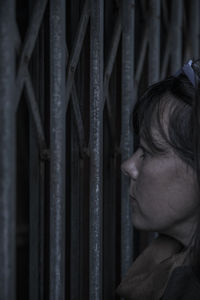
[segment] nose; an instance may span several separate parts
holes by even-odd
[[[127,176],[131,177],[131,178],[136,180],[138,176],[139,172],[138,171],[137,165],[134,154],[133,156],[128,159],[129,160],[124,161],[121,165],[121,170],[125,176]]]

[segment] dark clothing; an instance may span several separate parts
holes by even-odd
[[[184,248],[182,244],[176,240],[170,237],[161,234],[159,237],[152,241],[150,245],[138,256],[129,269],[126,275],[122,280],[116,291],[117,294],[127,300],[200,300],[200,284],[190,266],[188,258],[188,248]]]
[[[189,266],[181,266],[183,267],[178,267],[175,269],[170,277],[169,281],[164,294],[161,300],[199,300],[200,298],[200,284],[199,282],[193,273],[191,267]]]

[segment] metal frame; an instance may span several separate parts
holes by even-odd
[[[15,163],[15,115],[13,107],[15,86],[14,76],[15,72],[14,39],[14,26],[13,22],[14,18],[14,5],[13,1],[7,1],[0,8],[0,37],[1,41],[0,46],[0,91],[1,95],[0,100],[0,113],[1,117],[0,136],[0,176],[1,180],[0,187],[0,237],[2,242],[0,249],[0,261],[1,265],[0,280],[0,299],[15,299],[15,187],[15,172],[16,168]]]
[[[0,251],[1,270],[0,275],[0,299],[16,299],[15,289],[19,279],[15,277],[15,270],[19,268],[14,246],[29,247],[29,267],[21,280],[27,281],[29,272],[29,298],[41,300],[46,299],[116,299],[115,289],[132,262],[157,233],[143,234],[132,227],[129,204],[129,181],[120,171],[120,163],[130,156],[134,148],[133,132],[130,124],[132,112],[137,98],[148,85],[176,71],[184,61],[191,57],[198,58],[199,48],[199,1],[133,0],[116,1],[90,0],[76,0],[67,2],[63,0],[28,0],[27,4],[27,29],[24,37],[21,33],[15,14],[20,15],[18,8],[11,0],[0,5],[0,32],[1,36],[0,57],[0,109],[2,117],[0,131],[0,174],[2,179],[0,187],[0,235],[3,242]],[[28,171],[29,193],[28,218],[20,228],[15,227],[20,209],[19,204],[17,197],[19,192],[16,186],[16,169],[22,168],[16,155],[18,148],[15,127],[19,113],[19,105],[24,106],[22,99],[25,99],[28,110],[27,124],[29,145],[23,149],[31,160],[26,167]]]
[[[65,116],[66,116],[64,107],[65,105],[65,63],[66,59],[65,46],[65,0],[61,0],[59,1],[50,1],[50,56],[51,66],[50,70],[51,78],[50,84],[51,88],[50,95],[51,102],[50,123],[50,144],[51,158],[50,181],[50,300],[58,300],[65,299],[65,203],[66,199],[65,194],[65,172],[66,168],[65,163],[65,155],[66,143],[65,139],[66,135]]]

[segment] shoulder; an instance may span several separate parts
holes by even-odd
[[[194,300],[199,300],[200,298],[200,283],[193,272],[191,266],[181,266],[174,269],[170,277],[166,288],[163,296],[160,300],[174,300],[178,299],[187,300],[193,299]]]

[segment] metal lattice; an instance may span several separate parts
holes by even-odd
[[[134,133],[131,126],[131,115],[137,99],[148,85],[159,80],[176,71],[188,58],[199,58],[199,1],[169,0],[152,0],[96,1],[82,0],[66,1],[62,0],[14,1],[8,0],[0,5],[0,33],[1,37],[0,50],[0,109],[1,115],[0,146],[0,235],[2,243],[0,254],[0,300],[11,299],[50,300],[73,299],[116,299],[115,290],[131,263],[156,234],[140,232],[132,227],[129,204],[129,181],[120,171],[120,164],[132,154],[134,147]]]

